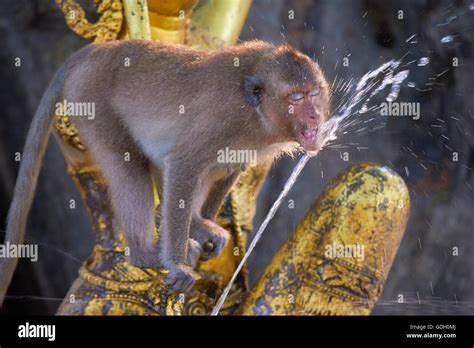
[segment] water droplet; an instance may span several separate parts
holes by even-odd
[[[448,36],[443,36],[445,37],[441,38],[440,42],[444,44],[444,43],[448,43],[453,41],[453,37],[450,35],[446,35]]]
[[[446,24],[448,24],[455,20],[455,19],[458,17],[454,15],[452,16],[448,16],[450,17],[446,18]]]
[[[400,86],[403,81],[407,78],[409,74],[409,70],[403,70],[405,71],[398,72],[391,80],[391,90],[388,96],[386,97],[386,101],[391,102],[391,101],[395,101],[398,97],[400,90]]]
[[[416,34],[414,34],[407,39],[406,40],[407,43],[416,37]]]
[[[425,66],[430,63],[430,58],[428,57],[424,57],[420,58],[418,62],[418,66]]]

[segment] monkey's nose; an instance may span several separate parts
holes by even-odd
[[[323,112],[320,108],[316,107],[314,109],[314,113],[317,119],[322,120],[323,118],[323,114],[324,116]]]
[[[322,118],[322,114],[320,110],[316,107],[314,107],[314,109],[309,114],[309,118],[313,120],[317,119],[321,119]]]

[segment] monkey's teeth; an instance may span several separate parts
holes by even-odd
[[[310,130],[306,130],[303,132],[302,133],[305,139],[310,140],[314,140],[316,138],[317,130],[318,129],[308,129]]]

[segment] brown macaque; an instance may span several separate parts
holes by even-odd
[[[318,151],[318,130],[329,113],[329,96],[328,85],[321,70],[313,60],[287,45],[277,46],[261,41],[246,42],[233,47],[212,51],[201,51],[179,45],[149,41],[117,41],[83,48],[66,61],[57,73],[42,99],[28,134],[8,219],[6,241],[13,243],[23,243],[28,212],[30,208],[42,160],[58,103],[78,104],[91,103],[95,109],[95,117],[83,117],[69,113],[93,159],[101,169],[109,187],[109,194],[116,218],[125,232],[130,251],[130,262],[137,267],[164,267],[168,269],[167,283],[173,291],[188,291],[195,282],[194,267],[198,258],[207,259],[219,255],[229,238],[229,233],[214,222],[217,212],[225,196],[244,168],[255,163],[242,163],[238,161],[218,161],[218,153],[223,150],[256,153],[257,161],[266,161],[286,152],[301,148],[308,151]],[[161,172],[162,204],[159,244],[154,245],[152,236],[156,224],[150,172],[152,168]],[[17,260],[1,260],[1,300],[5,294]]]

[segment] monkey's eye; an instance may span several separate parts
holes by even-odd
[[[309,94],[311,96],[316,96],[320,94],[321,89],[319,87],[315,87],[317,88],[312,89]]]
[[[303,99],[304,98],[304,94],[302,93],[296,92],[298,93],[294,93],[289,96],[289,98],[293,101],[299,101]]]

